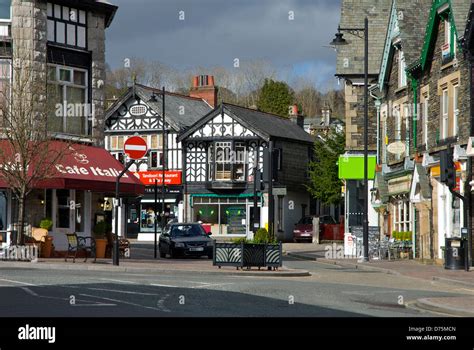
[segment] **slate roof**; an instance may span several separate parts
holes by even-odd
[[[198,121],[204,116],[213,110],[205,101],[201,99],[165,91],[165,116],[166,120],[176,131],[181,132],[185,130]],[[110,107],[106,113],[106,120],[112,116],[122,104],[132,97],[134,93],[156,113],[161,116],[162,112],[162,101],[161,90],[155,89],[141,85],[136,84],[135,89],[132,87],[117,101]],[[153,91],[158,102],[149,102]],[[179,113],[184,107],[184,114]]]
[[[396,9],[399,14],[401,10],[404,16],[398,20],[400,34],[401,44],[407,66],[419,59],[422,49],[425,32],[430,10],[432,4],[432,0],[394,0],[396,4]]]
[[[463,36],[469,16],[471,4],[471,1],[467,0],[451,0],[451,6],[454,17],[455,26],[459,36],[460,40]]]
[[[262,137],[267,140],[271,138],[287,139],[300,142],[313,143],[314,139],[300,127],[288,118],[283,117],[227,103],[223,103],[213,111],[192,126],[178,137],[178,140],[183,140],[194,132],[199,129],[223,110],[227,114]]]
[[[364,28],[364,19],[367,15],[369,24],[369,74],[373,75],[377,75],[379,71],[381,58],[383,53],[385,38],[387,30],[392,0],[342,0],[340,26],[342,28]],[[343,32],[344,38],[348,41],[348,45],[339,46],[337,56],[336,76],[364,75],[364,40],[346,32]],[[344,60],[348,58],[348,67],[344,67]],[[338,29],[334,27],[334,32]]]

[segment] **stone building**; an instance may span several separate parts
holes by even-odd
[[[379,212],[380,228],[381,237],[392,237],[395,232],[411,232],[414,236],[415,222],[414,214],[416,210],[410,200],[410,191],[415,164],[412,158],[415,143],[417,106],[413,104],[417,86],[413,85],[406,73],[407,62],[412,62],[419,57],[421,44],[430,6],[431,0],[418,1],[402,0],[393,0],[391,9],[377,84],[371,87],[372,97],[377,110],[378,141],[377,150],[377,170],[375,175],[376,179],[372,193],[372,206]]]
[[[110,25],[117,10],[116,6],[104,1],[92,0],[14,0],[2,2],[1,15],[9,17],[0,20],[0,33],[6,44],[0,59],[2,88],[8,85],[13,89],[20,78],[11,72],[18,68],[30,72],[36,85],[30,87],[32,95],[36,95],[40,102],[43,95],[54,104],[54,110],[47,113],[47,128],[52,141],[48,145],[49,150],[64,153],[62,159],[51,166],[56,171],[52,177],[36,183],[33,191],[27,199],[27,227],[38,226],[43,216],[52,219],[53,224],[50,235],[54,237],[54,243],[58,251],[67,248],[65,233],[75,232],[79,235],[90,236],[95,224],[105,217],[103,197],[114,192],[115,177],[123,170],[123,166],[101,147],[103,143],[103,131],[105,99],[105,31]],[[11,237],[8,233],[16,230],[15,225],[18,221],[16,201],[9,188],[9,184],[0,178],[0,216],[2,223],[1,241],[9,243]],[[122,187],[124,193],[135,195],[143,192],[144,188],[134,177],[127,174]],[[40,86],[41,91],[32,91]]]
[[[345,111],[346,153],[339,159],[340,177],[345,181],[345,220],[346,232],[350,231],[352,226],[362,226],[362,221],[364,208],[363,191],[368,191],[372,188],[376,158],[377,142],[377,110],[373,104],[369,104],[369,128],[368,133],[369,147],[369,189],[363,189],[363,171],[364,125],[364,32],[359,32],[357,36],[343,31],[348,44],[337,48],[337,57],[336,76],[343,81],[345,94]],[[364,28],[364,18],[368,17],[369,31],[369,86],[377,82],[391,5],[391,0],[342,0],[340,28]],[[378,220],[376,212],[369,207],[369,226],[378,226]]]

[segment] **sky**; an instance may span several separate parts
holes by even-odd
[[[198,66],[207,67],[219,66],[232,68],[237,57],[242,63],[246,60],[263,59],[271,62],[277,70],[278,74],[282,79],[289,72],[308,78],[317,88],[324,89],[336,87],[335,70],[335,53],[328,45],[337,29],[340,15],[340,0],[108,0],[119,7],[115,18],[107,32],[107,62],[114,68],[120,67],[126,59],[137,57],[152,61],[157,60],[178,69],[184,69]]]

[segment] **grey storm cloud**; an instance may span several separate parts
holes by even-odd
[[[326,47],[336,31],[340,13],[340,1],[322,0],[108,0],[119,7],[116,17],[107,32],[107,60],[112,67],[120,66],[125,58],[139,57],[149,60],[157,60],[179,69],[197,66],[232,66],[234,59],[267,59],[277,67],[285,67],[312,62],[318,67],[328,68],[335,65],[335,56],[333,51]],[[180,11],[184,11],[185,20],[179,20]],[[289,20],[290,11],[294,12],[294,20]]]

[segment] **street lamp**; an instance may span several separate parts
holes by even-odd
[[[369,260],[368,255],[368,235],[369,231],[368,218],[368,207],[369,203],[368,198],[368,18],[365,16],[364,24],[364,28],[344,28],[338,27],[338,31],[330,45],[335,47],[349,44],[347,42],[343,37],[342,31],[345,31],[362,39],[361,32],[364,33],[364,110],[364,196],[363,225],[363,244],[364,248],[363,257],[363,261],[367,262]]]

